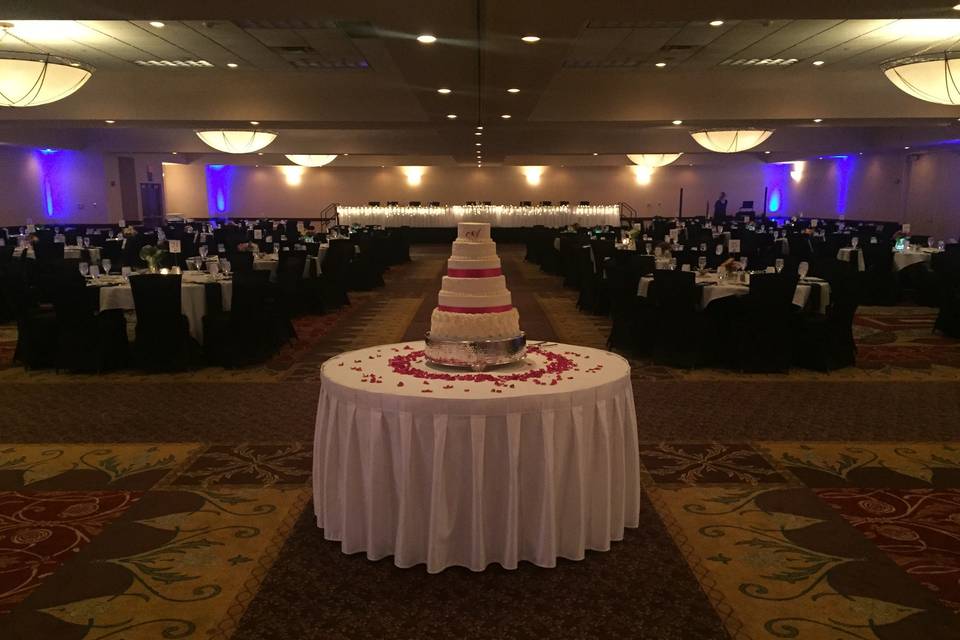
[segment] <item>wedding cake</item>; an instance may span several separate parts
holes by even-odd
[[[515,338],[520,335],[519,314],[512,304],[511,294],[506,286],[495,244],[491,239],[489,223],[458,223],[458,237],[453,244],[451,257],[448,262],[447,275],[443,277],[438,303],[432,315],[430,334],[431,338],[450,340],[478,340]]]

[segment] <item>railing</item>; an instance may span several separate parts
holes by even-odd
[[[625,202],[619,202],[618,204],[620,208],[620,215],[621,227],[623,222],[632,223],[640,219],[637,210],[627,203]],[[630,215],[625,216],[623,212],[627,211]]]
[[[320,211],[318,220],[326,229],[330,226],[329,222],[333,219],[335,227],[339,222],[338,203],[332,203]]]

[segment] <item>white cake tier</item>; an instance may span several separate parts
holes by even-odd
[[[469,258],[451,257],[448,261],[448,269],[466,269],[470,270],[487,269],[497,269],[501,268],[501,263],[499,257],[494,256],[486,258],[481,258],[473,259]]]
[[[462,222],[458,224],[458,238],[460,239],[477,242],[476,241],[490,240],[490,223],[480,223]]]
[[[470,308],[501,307],[512,304],[512,300],[510,292],[503,288],[500,292],[482,295],[469,295],[465,294],[448,292],[441,290],[438,295],[438,305],[447,307]]]
[[[507,311],[495,313],[461,313],[442,311],[436,308],[432,314],[430,331],[431,337],[450,340],[475,340],[512,338],[520,335],[519,320],[519,315],[515,307]]]
[[[453,242],[452,253],[453,257],[476,258],[492,257],[497,255],[496,250],[496,243],[489,241],[474,242],[465,240],[458,239]]]
[[[442,284],[441,291],[469,295],[483,295],[499,293],[507,291],[504,275],[497,276],[476,278],[468,278],[444,276],[442,279]]]

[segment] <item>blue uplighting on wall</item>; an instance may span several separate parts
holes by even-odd
[[[782,199],[781,190],[779,187],[774,187],[770,194],[768,208],[768,213],[775,213],[779,212],[781,205],[781,197]]]
[[[849,188],[850,179],[855,161],[852,157],[846,156],[830,156],[836,159],[837,183],[837,196],[836,211],[840,216],[845,215],[848,206]]]
[[[235,167],[227,165],[207,165],[206,170],[208,205],[208,210],[211,215],[228,213],[230,209],[229,202],[231,184]]]
[[[767,190],[767,197],[766,210],[768,214],[787,213],[787,197],[790,178],[791,164],[770,163],[763,166],[764,185]]]
[[[41,208],[47,218],[67,217],[71,204],[76,198],[78,176],[82,170],[83,156],[81,152],[48,148],[35,149],[35,155],[40,187]]]

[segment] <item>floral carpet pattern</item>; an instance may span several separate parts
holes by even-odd
[[[319,639],[576,638],[873,640],[960,639],[960,442],[955,442],[960,416],[960,344],[932,334],[930,309],[862,308],[857,318],[859,366],[827,375],[798,371],[782,376],[747,376],[718,371],[680,371],[633,360],[643,494],[640,525],[606,551],[547,570],[524,563],[514,572],[492,567],[480,574],[453,568],[436,575],[344,553],[317,529],[310,502],[311,442],[321,363],[341,351],[419,338],[427,328],[448,247],[415,250],[413,263],[390,269],[385,289],[351,295],[352,305],[334,314],[297,320],[299,339],[261,367],[231,371],[209,368],[183,374],[78,376],[0,367],[0,460],[0,637],[4,640]],[[529,337],[603,348],[609,321],[577,311],[573,293],[523,260],[519,247],[500,249],[507,280]],[[0,327],[0,358],[10,353],[10,326]]]

